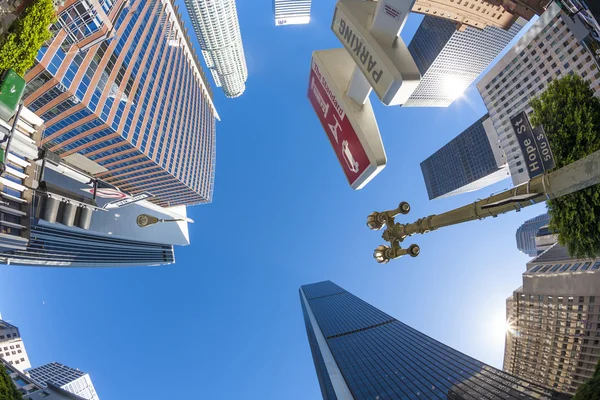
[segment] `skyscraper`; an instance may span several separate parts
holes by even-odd
[[[310,22],[311,0],[273,0],[273,7],[276,26],[295,24],[306,24]]]
[[[302,286],[299,291],[308,338],[322,393],[324,399],[430,398],[455,400],[492,398],[513,399],[560,399],[559,395],[544,388],[516,378],[465,355],[415,330],[372,306],[329,281]]]
[[[245,84],[248,75],[235,1],[236,0],[185,0],[188,11],[206,63],[211,71],[216,85],[223,88],[225,95],[230,98],[239,96],[245,91]]]
[[[536,239],[536,235],[540,229],[548,224],[550,220],[550,216],[547,212],[536,217],[526,221],[517,229],[516,236],[517,248],[522,252],[532,257],[537,256]]]
[[[577,259],[570,256],[564,247],[556,244],[527,264],[527,270],[523,275],[523,286],[517,289],[507,300],[507,317],[510,327],[506,335],[506,344],[504,358],[504,370],[521,378],[526,379],[562,392],[573,394],[580,385],[592,376],[594,369],[600,358],[600,262],[600,258]]]
[[[99,400],[98,396],[90,377],[87,373],[69,367],[56,362],[53,362],[42,366],[30,369],[28,373],[33,380],[42,383],[50,383],[67,391],[75,394],[87,400]]]
[[[27,354],[19,329],[13,325],[0,319],[0,358],[4,359],[5,362],[11,365],[19,371],[21,372],[31,367],[30,361]]]
[[[600,72],[593,56],[582,42],[590,33],[580,20],[569,17],[557,3],[552,3],[548,8],[517,43],[482,78],[477,85],[493,123],[498,133],[500,142],[505,154],[514,186],[527,182],[530,176],[519,144],[516,139],[509,119],[522,111],[531,113],[530,100],[544,92],[552,81],[568,74],[574,73],[586,79],[596,94],[600,96]]]
[[[423,20],[408,47],[422,76],[421,83],[403,106],[426,106],[445,107],[451,104],[484,70],[518,33],[527,21],[519,17],[507,31],[491,25],[481,29],[468,26],[463,31],[457,30],[456,24],[449,20],[427,15]]]
[[[217,116],[208,84],[176,10],[170,0],[75,0],[59,8],[58,21],[52,28],[55,34],[49,45],[40,50],[35,64],[25,77],[28,83],[24,96],[26,106],[46,121],[43,145],[67,160],[86,165],[106,181],[130,193],[152,192],[156,204],[168,206],[184,204],[188,205],[209,202],[212,196],[215,155],[215,120]]]
[[[469,6],[473,3],[465,2],[456,2],[453,0],[416,0],[413,5],[412,12],[420,13],[431,16],[440,17],[451,20],[459,25],[460,30],[470,26],[481,29],[487,26],[495,26],[504,29],[508,29],[517,18],[514,14],[510,12],[499,4],[495,4],[491,1],[484,0],[477,3],[477,8]]]
[[[427,191],[430,200],[441,197],[445,197],[460,193],[470,192],[507,178],[509,175],[503,153],[497,142],[497,134],[488,115],[485,115],[425,160],[420,164]]]
[[[4,368],[8,376],[17,389],[23,396],[23,400],[85,400],[85,399],[72,393],[58,387],[57,387],[51,383],[44,385],[35,381],[28,376],[17,369],[5,360],[0,357],[0,368]]]

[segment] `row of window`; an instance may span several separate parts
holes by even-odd
[[[592,267],[592,262],[578,263],[556,264],[553,266],[552,264],[548,265],[538,265],[533,268],[527,272],[527,274],[544,273],[559,273],[566,272],[587,271],[587,270],[594,271],[600,269],[600,261],[596,261]]]

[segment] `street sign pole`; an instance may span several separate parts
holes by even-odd
[[[399,37],[401,31],[404,26],[406,19],[414,1],[409,2],[410,8],[406,11],[406,1],[395,0],[391,1],[378,1],[375,13],[369,27],[370,32],[382,42],[392,46]],[[348,96],[359,104],[365,104],[366,100],[372,91],[372,88],[368,81],[357,66],[356,66],[353,72],[351,80],[347,92]],[[385,6],[394,8],[396,10],[400,10],[397,19],[392,17],[386,12]]]

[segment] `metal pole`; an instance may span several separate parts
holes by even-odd
[[[437,215],[433,215],[420,219],[413,223],[403,225],[403,232],[407,236],[417,233],[423,233],[443,227],[502,214],[513,210],[518,211],[523,208],[546,200],[563,196],[600,183],[600,150],[599,150],[571,164],[552,172],[538,176],[526,183],[474,203]]]
[[[492,196],[438,215],[431,215],[408,224],[395,223],[395,216],[401,213],[406,215],[410,210],[410,206],[404,202],[396,209],[383,212],[373,212],[367,219],[367,224],[371,230],[378,230],[387,225],[382,237],[391,244],[391,248],[384,245],[378,247],[374,253],[374,258],[380,263],[385,263],[392,259],[408,254],[399,245],[407,237],[418,233],[422,234],[440,228],[479,219],[483,219],[490,216],[494,217],[510,211],[518,211],[523,208],[546,200],[560,197],[595,185],[600,184],[600,150],[599,150],[573,163],[552,172],[535,177],[526,183]],[[408,252],[413,257],[419,255],[420,249],[415,244],[408,248]]]
[[[385,1],[381,0],[377,4],[374,15],[371,21],[369,29],[374,36],[383,43],[392,45],[399,36],[409,12],[403,13],[398,21],[389,18],[385,13],[383,8],[386,3],[401,10],[406,9],[405,0],[389,0]],[[370,83],[360,70],[357,65],[354,69],[347,91],[347,95],[359,105],[365,104],[372,90]],[[373,0],[365,0],[368,1],[375,1]]]

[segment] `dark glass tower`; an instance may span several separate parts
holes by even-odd
[[[488,113],[426,159],[420,164],[429,199],[434,199],[477,190],[508,178],[509,174],[501,148],[497,143],[497,134],[492,124]]]
[[[433,399],[469,400],[492,399],[567,399],[563,395],[505,373],[461,353],[415,330],[372,306],[329,281],[301,286],[300,297],[309,341],[323,397],[327,400],[358,399]]]

